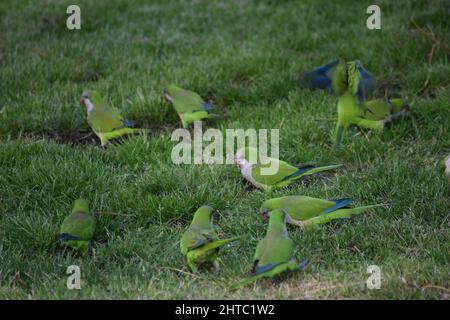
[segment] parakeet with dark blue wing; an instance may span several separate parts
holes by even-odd
[[[325,171],[333,170],[341,166],[340,164],[336,165],[321,166],[307,165],[301,167],[297,167],[278,159],[267,157],[267,163],[263,163],[258,160],[258,161],[252,163],[253,155],[257,154],[257,149],[252,147],[241,148],[236,154],[235,159],[236,165],[240,168],[242,176],[253,185],[268,192],[286,187],[305,176]],[[274,173],[266,174],[264,169],[273,168]]]
[[[305,267],[306,261],[305,261],[300,264],[297,263],[294,257],[294,243],[290,238],[286,226],[286,214],[282,209],[278,209],[271,212],[269,223],[267,229],[266,235],[257,245],[253,261],[253,267],[250,276],[241,280],[239,283],[231,288],[237,288],[246,285],[255,281],[258,279],[268,277],[270,278],[278,275],[284,272],[301,270]]]
[[[350,125],[355,125],[365,128],[379,130],[381,131],[386,125],[407,114],[409,110],[408,104],[403,99],[395,99],[384,102],[379,100],[365,101],[366,95],[364,87],[361,83],[361,74],[359,70],[359,61],[346,62],[340,58],[338,65],[334,69],[332,81],[334,91],[338,96],[337,110],[338,112],[338,118],[334,135],[336,148],[342,147],[344,136],[346,131]]]
[[[200,121],[204,119],[216,118],[219,116],[211,112],[216,107],[211,103],[205,102],[197,93],[178,87],[174,84],[169,85],[164,93],[164,98],[173,105],[181,120],[183,128],[187,128],[190,124],[196,121]]]
[[[192,271],[196,272],[200,266],[206,263],[212,263],[217,271],[219,269],[218,256],[219,248],[231,242],[239,239],[241,237],[234,237],[226,239],[220,239],[214,229],[213,224],[213,218],[214,210],[209,206],[201,206],[195,213],[192,221],[189,227],[182,236],[180,243],[180,249],[182,254],[186,256],[188,264]]]
[[[99,92],[92,90],[88,90],[83,93],[80,102],[87,107],[87,121],[94,132],[100,139],[102,146],[105,146],[110,140],[121,137],[125,135],[140,133],[146,133],[148,129],[131,128],[135,125],[135,121],[124,119],[118,110],[106,104]]]
[[[351,207],[352,199],[348,198],[327,200],[304,196],[298,196],[294,195],[270,199],[264,202],[260,209],[260,214],[265,218],[269,217],[274,210],[281,209],[285,211],[287,215],[286,218],[287,223],[293,224],[305,228],[316,225],[323,224],[336,219],[348,218],[367,211],[374,208],[382,206],[381,204],[358,207]]]
[[[303,74],[300,79],[300,83],[302,86],[306,86],[312,90],[319,89],[324,89],[330,92],[333,92],[332,79],[332,75],[335,69],[339,62],[339,59],[336,59],[322,66],[315,68],[312,70]],[[359,60],[357,60],[357,68],[360,74],[360,84],[361,88],[365,94],[372,92],[375,88],[375,77],[365,69],[364,69]]]
[[[96,226],[96,220],[93,214],[89,210],[89,205],[87,201],[83,199],[77,199],[74,204],[72,211],[64,220],[61,226],[59,237],[58,237],[61,242],[78,251],[82,254],[86,254],[88,251],[89,244],[94,234]]]

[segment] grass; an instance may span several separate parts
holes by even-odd
[[[430,40],[412,29],[411,16],[420,26],[428,26],[445,43],[450,44],[449,10],[444,1],[380,1],[383,29],[371,31],[366,28],[366,8],[372,2],[336,1],[226,1],[78,1],[82,15],[82,30],[70,31],[65,28],[66,9],[73,1],[7,1],[0,2],[0,261],[0,297],[5,299],[150,298],[266,298],[344,298],[449,299],[449,277],[449,179],[444,178],[442,161],[450,152],[450,70],[448,52],[438,48],[429,64]],[[387,203],[386,209],[329,224],[305,233],[291,226],[289,231],[297,246],[296,258],[309,260],[308,269],[277,284],[267,281],[232,292],[224,289],[249,271],[256,243],[264,235],[266,226],[256,213],[267,195],[248,186],[233,165],[172,165],[170,133],[179,126],[177,117],[161,96],[164,85],[174,82],[216,102],[226,117],[206,125],[224,131],[228,128],[280,128],[281,158],[293,163],[346,164],[334,174],[313,178],[278,192],[274,195],[300,194],[322,198],[353,197],[358,205]],[[413,116],[380,134],[353,129],[348,132],[345,150],[333,151],[330,135],[334,125],[336,99],[323,92],[298,89],[295,79],[301,73],[338,56],[361,60],[366,68],[377,76],[379,87],[377,95],[401,95],[411,102]],[[195,277],[173,269],[188,270],[177,244],[194,211],[206,202],[218,209],[217,229],[229,236],[242,234],[242,240],[221,252],[222,272],[218,276],[204,271]],[[97,89],[128,118],[134,119],[155,132],[148,138],[140,137],[103,149],[90,143],[69,143],[90,133],[79,98],[86,88]],[[95,211],[118,212],[121,216],[100,215],[92,256],[81,258],[65,252],[55,241],[60,224],[80,195],[87,198]],[[66,267],[73,264],[82,267],[82,291],[66,289]],[[367,265],[380,265],[383,279],[380,291],[365,288]]]

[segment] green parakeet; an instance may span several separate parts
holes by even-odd
[[[236,165],[240,168],[242,176],[256,187],[264,190],[270,192],[274,190],[282,188],[293,183],[304,176],[337,168],[343,165],[333,165],[318,167],[311,165],[306,165],[302,167],[297,167],[289,164],[281,160],[267,157],[267,163],[263,163],[255,158],[249,157],[250,154],[256,154],[257,150],[251,147],[247,147],[239,150],[236,155],[235,160]],[[263,170],[267,170],[269,168],[273,168],[274,173],[270,174],[266,174]]]
[[[303,262],[299,265],[294,258],[294,243],[289,237],[285,222],[286,218],[286,214],[282,209],[278,209],[271,212],[266,235],[257,245],[253,261],[253,267],[250,276],[241,280],[234,288],[242,286],[264,277],[273,277],[283,272],[300,270],[304,268],[306,261]]]
[[[171,84],[167,88],[164,94],[165,99],[173,105],[181,120],[183,128],[187,128],[190,124],[196,121],[200,121],[204,119],[212,118],[216,118],[218,116],[210,112],[216,107],[214,105],[206,102],[196,93],[188,90],[183,89]]]
[[[410,112],[410,107],[404,99],[396,98],[395,99],[387,100],[378,99],[365,102],[363,106],[364,106],[363,117],[368,120],[383,120],[385,125],[389,124],[394,121],[406,115]]]
[[[196,272],[200,266],[206,263],[212,263],[217,271],[219,270],[218,256],[219,248],[225,245],[240,238],[241,237],[234,237],[226,239],[219,239],[219,238],[213,227],[213,220],[214,210],[209,206],[201,206],[195,213],[192,221],[189,227],[182,236],[180,244],[181,253],[186,256],[188,264],[192,271]]]
[[[146,133],[147,129],[130,128],[135,125],[135,122],[131,120],[125,120],[121,115],[117,109],[110,106],[105,103],[99,92],[92,90],[88,90],[83,93],[80,102],[87,107],[87,121],[94,132],[100,139],[102,146],[105,146],[110,140],[124,136],[124,135],[140,133]]]
[[[266,218],[271,215],[274,210],[282,209],[287,213],[286,222],[305,228],[311,226],[325,223],[335,219],[346,218],[362,213],[370,209],[382,206],[381,204],[359,207],[355,208],[351,207],[352,199],[348,198],[332,200],[326,200],[303,196],[287,196],[270,199],[264,202],[260,209],[261,215]]]
[[[338,96],[337,111],[338,109],[338,119],[335,132],[335,147],[341,147],[345,132],[350,125],[356,125],[361,127],[370,129],[381,130],[388,124],[407,113],[409,106],[401,99],[396,99],[388,101],[377,100],[366,102],[366,93],[364,87],[361,83],[361,74],[359,70],[360,64],[358,60],[350,62],[346,62],[341,59],[333,72],[332,81],[334,90]]]
[[[89,210],[88,202],[82,198],[75,201],[73,209],[70,215],[65,218],[61,226],[59,238],[61,242],[83,254],[87,253],[90,241],[94,234],[96,226],[96,221],[94,216]]]

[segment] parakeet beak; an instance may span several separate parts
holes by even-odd
[[[172,98],[165,90],[164,92],[164,99],[168,102],[172,102]]]
[[[80,99],[80,104],[84,105],[84,99],[82,96]]]
[[[267,211],[263,211],[261,214],[261,216],[265,222],[266,221],[269,219],[269,215]]]
[[[240,160],[239,159],[235,159],[235,161],[234,161],[236,166],[239,167],[240,167]]]

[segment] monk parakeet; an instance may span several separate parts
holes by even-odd
[[[83,254],[87,253],[90,240],[92,239],[96,226],[96,221],[94,216],[89,210],[88,202],[83,199],[76,200],[73,208],[71,214],[66,217],[63,222],[60,230],[59,239],[61,242]]]
[[[117,109],[110,106],[105,103],[99,92],[92,90],[88,90],[83,93],[80,102],[87,107],[87,120],[93,131],[100,139],[102,146],[106,145],[110,140],[129,134],[144,133],[148,131],[144,129],[130,128],[135,125],[135,122],[131,120],[126,120],[122,117]]]
[[[386,102],[377,100],[366,102],[366,94],[365,89],[361,82],[361,75],[358,68],[360,65],[359,61],[345,62],[344,60],[340,60],[333,73],[332,81],[334,90],[338,96],[338,102],[337,106],[338,114],[338,119],[335,132],[335,147],[341,147],[345,132],[350,125],[356,125],[365,128],[381,130],[388,124],[402,116],[409,110],[409,106],[401,99],[396,99]],[[387,115],[383,119],[382,115]]]
[[[187,128],[190,124],[196,121],[200,121],[204,119],[213,118],[218,116],[210,111],[216,107],[213,104],[205,102],[197,93],[188,90],[182,89],[172,84],[167,87],[164,93],[164,98],[173,105],[181,120],[183,128]]]
[[[267,277],[273,277],[283,272],[302,270],[306,264],[306,260],[299,265],[294,258],[294,243],[289,237],[285,222],[286,218],[286,214],[282,209],[278,209],[271,212],[266,235],[257,245],[253,261],[253,266],[250,276],[241,280],[234,288],[236,288],[253,282],[260,278]]]
[[[409,110],[408,104],[402,99],[394,99],[386,101],[378,100],[366,101],[366,93],[364,88],[361,84],[361,75],[358,69],[359,61],[344,62],[344,60],[340,60],[333,74],[333,86],[334,90],[339,97],[337,106],[338,114],[338,119],[335,132],[335,147],[341,147],[345,132],[350,125],[356,125],[363,128],[382,130],[388,124],[407,114]]]
[[[308,87],[312,90],[319,89],[324,89],[330,92],[334,91],[333,90],[332,83],[332,74],[335,68],[339,64],[339,59],[336,59],[322,66],[315,68],[308,72],[304,73],[300,80],[300,82]],[[366,93],[373,91],[375,87],[375,80],[374,76],[364,69],[360,63],[359,63],[357,67],[360,75],[360,79],[361,85]]]
[[[205,263],[212,263],[217,271],[219,270],[218,255],[219,248],[225,245],[240,238],[241,237],[234,237],[220,240],[213,227],[213,220],[214,210],[209,206],[201,206],[195,213],[192,221],[189,227],[182,236],[180,244],[181,253],[186,256],[188,264],[192,271],[196,272],[201,265]]]
[[[306,165],[302,167],[297,167],[289,164],[281,160],[267,157],[267,163],[264,163],[258,160],[256,162],[250,157],[248,155],[257,153],[256,148],[248,147],[239,150],[236,155],[235,160],[236,165],[240,168],[242,176],[256,187],[264,190],[270,192],[274,190],[279,189],[291,184],[304,176],[337,168],[343,165],[333,165],[318,167],[311,165]],[[262,169],[266,170],[269,168],[274,168],[275,173],[271,174],[265,174]]]
[[[303,196],[287,196],[270,199],[264,202],[260,209],[261,214],[265,219],[272,214],[271,212],[278,209],[282,209],[287,213],[286,220],[287,222],[304,228],[311,226],[325,223],[335,219],[346,218],[359,214],[373,208],[383,206],[379,204],[354,208],[350,206],[352,202],[352,199],[348,198],[332,200],[326,200]]]
[[[406,115],[410,112],[410,107],[404,99],[396,98],[395,99],[385,100],[378,99],[365,102],[363,106],[364,108],[363,115],[364,119],[371,120],[384,120],[385,125],[390,123]]]

